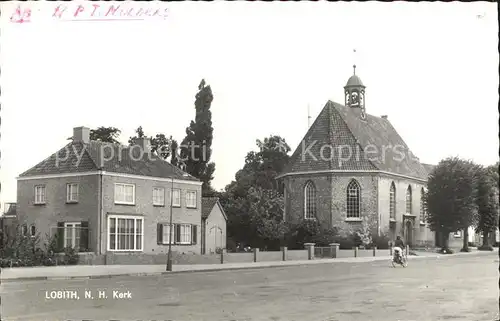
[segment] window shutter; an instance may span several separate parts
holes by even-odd
[[[56,246],[57,244],[56,250],[57,252],[61,252],[63,250],[64,244],[64,222],[59,222],[57,223],[56,238]]]
[[[175,241],[176,243],[180,243],[181,241],[181,226],[180,224],[176,224],[175,227]]]
[[[90,249],[89,238],[89,225],[88,221],[83,221],[81,222],[80,235],[80,245],[79,245],[81,253],[82,252],[86,252]]]
[[[163,224],[158,223],[157,226],[157,243],[158,245],[163,244],[163,238],[162,240],[163,234]]]
[[[192,245],[197,244],[197,225],[192,225]]]

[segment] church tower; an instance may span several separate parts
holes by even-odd
[[[362,82],[360,78],[356,74],[356,65],[354,65],[353,68],[354,69],[353,74],[348,80],[346,86],[344,87],[345,93],[345,106],[355,109],[359,110],[361,119],[365,119],[366,115],[365,114],[365,87]]]

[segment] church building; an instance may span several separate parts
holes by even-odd
[[[279,177],[284,187],[285,201],[285,221],[318,220],[323,226],[336,227],[349,225],[355,230],[368,222],[374,234],[384,234],[394,240],[397,235],[401,235],[409,246],[434,245],[435,236],[426,225],[422,197],[426,190],[427,177],[434,166],[420,163],[418,158],[414,156],[386,116],[374,116],[366,112],[365,92],[366,88],[356,73],[356,65],[353,73],[344,88],[345,105],[328,101],[294,152],[286,169]]]

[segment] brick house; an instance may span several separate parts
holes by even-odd
[[[425,211],[421,196],[425,193],[428,175],[434,166],[421,163],[410,151],[408,147],[386,116],[377,117],[366,113],[365,106],[365,87],[359,77],[354,73],[345,86],[345,105],[328,101],[291,157],[288,166],[278,178],[283,187],[285,196],[285,220],[292,221],[307,219],[319,220],[323,225],[332,227],[349,226],[354,229],[361,227],[363,221],[367,222],[376,234],[385,234],[393,240],[400,234],[409,245],[433,245],[436,240],[435,234],[430,230],[425,222]],[[450,236],[450,241],[457,242],[459,238]]]
[[[202,197],[202,220],[201,229],[202,237],[201,241],[202,247],[202,254],[214,254],[218,248],[222,249],[226,249],[226,239],[227,235],[226,233],[227,217],[222,206],[217,197]]]
[[[76,248],[81,252],[91,252],[97,255],[158,254],[166,252],[170,237],[170,210],[172,211],[173,223],[172,247],[175,252],[200,254],[201,192],[202,182],[179,169],[150,152],[150,143],[148,139],[141,139],[138,146],[127,146],[91,141],[89,128],[77,126],[74,130],[72,141],[64,147],[18,177],[17,188],[17,212],[19,221],[35,228],[42,238],[58,235],[58,248],[69,246]]]

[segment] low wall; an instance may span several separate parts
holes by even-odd
[[[224,253],[224,263],[247,263],[254,262],[254,253],[250,253],[246,252],[244,253]],[[220,264],[220,258],[219,260],[218,264],[219,262]]]
[[[261,262],[283,261],[283,252],[281,251],[264,251],[258,253],[258,261]]]
[[[166,264],[167,260],[167,255],[163,253],[159,254],[131,253],[112,253],[104,255],[96,255],[92,253],[84,253],[78,255],[80,256],[79,265],[157,265]],[[173,264],[180,265],[207,264],[220,264],[220,255],[207,255],[181,254],[173,253],[172,258]]]
[[[287,260],[308,260],[308,254],[307,250],[288,250],[287,253]]]
[[[355,256],[354,251],[354,249],[350,250],[339,250],[339,252],[337,256],[339,258],[348,258],[353,257]],[[368,250],[364,249],[358,249],[357,257],[373,257],[373,251],[372,249]],[[375,255],[376,256],[389,256],[391,251],[387,250],[381,250],[377,249]]]
[[[96,255],[92,253],[81,253],[79,264],[82,265],[157,265],[166,264],[168,256],[164,253],[153,254],[137,253],[109,253],[105,255]],[[218,264],[221,264],[221,256],[213,254],[202,255],[196,254],[186,254],[174,252],[172,259],[174,265]],[[224,253],[223,257],[224,263],[254,263],[255,253],[251,252],[243,253]],[[283,251],[259,251],[257,254],[257,261],[262,262],[283,261]],[[286,261],[301,260],[308,260],[308,250],[286,250]],[[315,252],[314,259],[328,258],[332,258],[331,250],[324,248],[315,248]],[[338,250],[337,254],[337,258],[349,258],[354,257],[354,249],[349,250]],[[373,257],[373,249],[358,249],[357,253],[357,257]],[[376,256],[390,256],[389,250],[384,250],[376,249]]]

